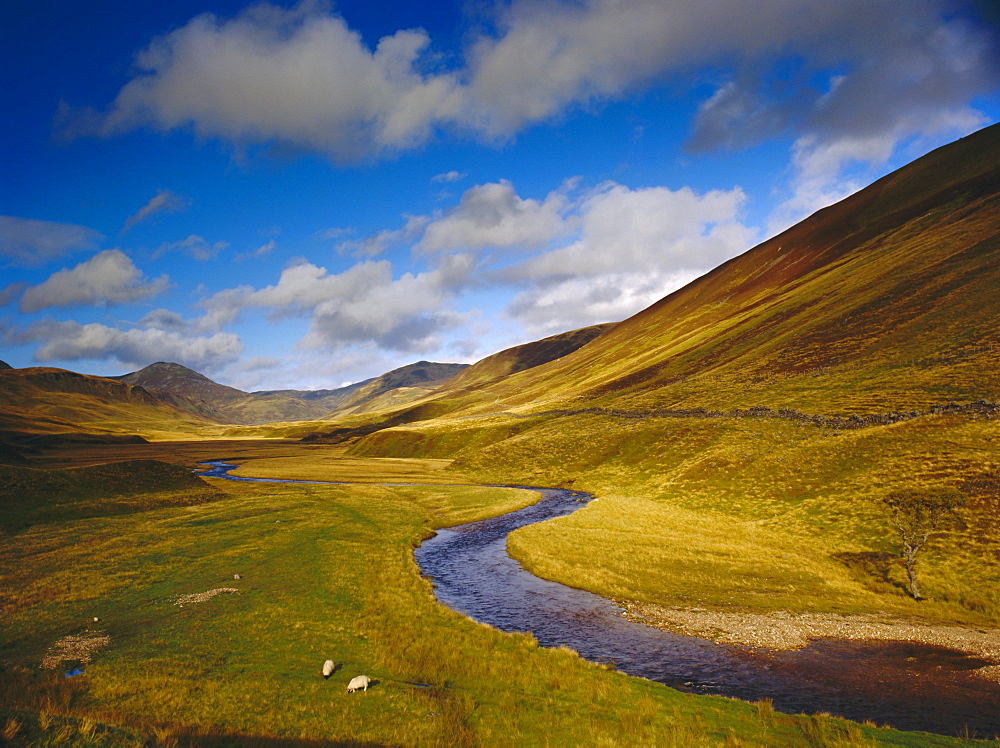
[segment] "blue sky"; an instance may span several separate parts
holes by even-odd
[[[160,360],[177,361],[242,390],[337,387],[419,360],[472,362],[503,348],[585,325],[623,319],[798,220],[933,148],[1000,120],[1000,41],[993,4],[951,0],[759,0],[753,3],[694,0],[347,1],[283,3],[0,0],[0,105],[0,358],[16,367],[44,365],[97,374],[123,374]]]

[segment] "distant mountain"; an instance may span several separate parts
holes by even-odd
[[[326,417],[335,412],[363,412],[377,400],[391,393],[390,402],[403,403],[424,395],[465,368],[466,364],[442,364],[423,361],[390,372],[379,377],[338,389],[310,391],[282,390],[247,392],[217,383],[205,376],[179,364],[159,362],[132,373],[112,378],[125,383],[142,387],[167,399],[172,404],[218,423],[246,425],[256,425],[284,421],[310,420]]]
[[[350,390],[345,399],[327,414],[327,418],[354,413],[359,413],[390,408],[407,403],[425,396],[469,368],[468,364],[438,363],[421,361],[394,370],[365,382],[343,389]]]
[[[189,433],[213,425],[258,425],[278,422],[315,420],[340,411],[356,413],[388,405],[398,405],[423,396],[468,366],[464,364],[442,364],[423,361],[347,387],[330,390],[247,392],[218,383],[178,363],[158,362],[130,374],[108,377],[91,376],[60,369],[38,367],[19,369],[0,365],[0,430],[15,434],[88,432],[114,434],[157,431]]]
[[[14,368],[12,367],[4,361],[0,361],[0,370],[6,370]]]
[[[87,432],[97,434],[133,434],[138,431],[163,434],[193,433],[210,425],[207,420],[142,387],[106,378],[81,374],[61,369],[44,367],[30,367],[21,369],[0,369],[0,431],[8,433],[4,439],[16,441],[17,434],[34,434]]]
[[[119,376],[108,377],[128,384],[141,386],[147,389],[217,403],[245,398],[248,394],[243,391],[217,383],[203,375],[177,363],[157,362],[135,372]]]

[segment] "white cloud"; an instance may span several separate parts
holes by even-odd
[[[341,239],[342,237],[350,235],[354,233],[354,229],[350,227],[334,227],[318,231],[314,234],[314,238],[321,240]]]
[[[580,224],[577,239],[497,272],[498,277],[510,283],[527,285],[508,307],[507,314],[527,325],[532,332],[543,334],[594,323],[620,320],[637,312],[715,266],[749,248],[756,240],[756,231],[740,223],[740,212],[745,198],[741,190],[711,191],[700,195],[688,188],[676,190],[660,187],[633,190],[616,183],[606,183],[572,206]]]
[[[27,288],[29,284],[22,282],[15,282],[8,285],[0,290],[0,306],[6,306],[13,303],[23,292]]]
[[[127,218],[121,232],[122,236],[137,224],[142,222],[156,213],[169,212],[175,212],[186,209],[190,204],[190,200],[169,190],[162,189],[133,215]]]
[[[279,142],[341,158],[387,155],[423,144],[442,128],[490,139],[510,137],[529,125],[555,118],[572,108],[616,99],[645,87],[708,66],[731,76],[701,110],[693,143],[702,148],[745,144],[793,125],[812,131],[882,128],[898,114],[951,106],[996,86],[995,41],[966,22],[947,0],[841,0],[764,0],[743,4],[650,0],[524,0],[496,6],[496,35],[473,37],[462,63],[450,71],[436,68],[426,51],[431,40],[423,30],[401,30],[380,40],[374,51],[322,2],[302,2],[290,10],[259,3],[229,21],[205,14],[153,42],[137,56],[138,73],[122,90],[106,113],[79,111],[68,115],[69,132],[109,135],[148,124],[167,130],[191,126],[201,136],[222,138],[241,145]],[[801,60],[801,71],[783,82],[784,89],[761,84],[775,76],[775,62],[789,55]],[[813,88],[816,73],[846,71],[844,85],[831,98]]]
[[[535,249],[545,245],[567,230],[562,213],[566,209],[567,199],[562,191],[551,192],[544,201],[519,198],[509,180],[479,185],[465,192],[458,206],[432,222],[427,226],[417,248],[431,252],[444,252],[459,249]]]
[[[7,258],[8,264],[28,267],[37,266],[71,253],[88,250],[93,252],[104,237],[101,233],[87,227],[71,224],[21,218],[12,216],[0,216],[0,257]]]
[[[452,170],[447,172],[434,175],[431,179],[431,183],[450,183],[458,181],[466,177],[466,173],[461,173],[455,170]]]
[[[82,325],[71,321],[63,322],[47,321],[37,323],[18,334],[19,339],[43,342],[33,356],[40,362],[113,359],[127,365],[141,367],[157,361],[173,361],[200,371],[211,370],[238,359],[244,347],[238,336],[228,333],[218,333],[212,336],[194,337],[184,334],[152,328],[121,330],[97,323]]]
[[[312,316],[312,329],[301,344],[303,348],[335,347],[372,341],[382,350],[421,353],[432,350],[441,344],[440,332],[460,325],[464,317],[448,308],[456,291],[466,284],[472,269],[473,259],[468,255],[452,255],[444,260],[438,268],[421,274],[406,273],[398,279],[372,284],[361,293],[330,298],[317,306]]]
[[[623,185],[609,182],[594,190],[576,208],[580,218],[580,237],[577,241],[531,258],[507,273],[509,277],[534,281],[559,280],[569,277],[591,276],[612,272],[643,272],[660,268],[675,269],[710,268],[748,247],[753,232],[740,224],[737,219],[746,195],[738,188],[728,191],[714,190],[701,195],[686,187],[674,191],[662,186],[632,190]]]
[[[363,239],[342,241],[337,246],[337,253],[361,257],[375,257],[382,254],[392,247],[410,242],[419,235],[427,222],[427,218],[422,216],[408,216],[404,216],[405,222],[403,228],[392,230],[382,230],[371,236]]]
[[[149,329],[155,329],[178,332],[186,332],[190,330],[192,326],[179,314],[170,310],[161,308],[148,312],[139,322],[139,327]]]
[[[612,181],[582,193],[576,180],[569,180],[541,201],[521,198],[509,181],[478,185],[467,190],[455,207],[423,222],[423,234],[414,237],[413,251],[441,263],[436,271],[368,285],[362,298],[339,298],[332,313],[326,306],[315,308],[313,338],[335,335],[334,329],[352,330],[337,338],[346,342],[371,334],[388,346],[398,347],[405,334],[391,321],[404,318],[397,308],[405,304],[421,323],[444,330],[455,315],[433,316],[434,303],[442,305],[468,288],[520,288],[507,310],[508,316],[529,326],[532,333],[549,333],[593,323],[619,320],[635,313],[722,262],[750,248],[758,239],[757,232],[740,221],[745,195],[739,188],[698,193],[688,188],[673,190],[663,187],[632,189]],[[416,329],[406,332],[413,341],[422,338]],[[382,294],[383,290],[403,295],[408,301]],[[442,281],[450,262],[449,281]]]
[[[845,136],[824,140],[815,135],[802,136],[795,141],[787,195],[773,211],[768,222],[768,236],[772,236],[792,226],[811,214],[852,194],[871,182],[875,169],[885,165],[897,150],[899,143],[911,139],[914,133],[919,133],[916,149],[921,153],[974,131],[989,123],[978,112],[969,109],[929,113],[920,123],[902,123],[888,132],[881,132],[866,136]]]
[[[173,252],[181,252],[199,261],[207,261],[214,258],[229,246],[229,242],[217,241],[210,245],[203,237],[192,234],[185,239],[177,242],[163,242],[153,254],[153,258],[157,259],[165,254]],[[274,245],[273,239],[270,245]]]
[[[21,298],[19,307],[22,312],[34,312],[53,307],[88,306],[107,306],[133,302],[153,297],[163,292],[169,286],[169,279],[165,276],[150,281],[124,253],[117,249],[102,251],[89,260],[69,269],[58,271],[41,284],[27,288]]]
[[[70,134],[92,132],[108,135],[149,124],[168,130],[191,125],[199,135],[222,138],[238,144],[254,144],[274,140],[344,158],[412,147],[426,140],[437,121],[454,117],[460,106],[454,95],[456,80],[449,74],[423,76],[417,70],[420,57],[429,40],[425,32],[404,30],[383,38],[371,52],[358,35],[321,3],[305,1],[288,10],[260,2],[231,20],[221,20],[210,14],[199,15],[184,26],[155,40],[136,57],[139,74],[121,90],[107,114],[79,112],[69,118]]]
[[[308,317],[311,322],[310,333],[299,343],[302,348],[335,348],[370,340],[385,350],[425,351],[433,345],[439,332],[455,325],[461,317],[446,308],[451,299],[467,284],[473,263],[471,256],[456,255],[444,259],[435,270],[417,274],[407,273],[393,280],[390,261],[362,261],[340,274],[330,274],[325,268],[306,262],[284,269],[277,284],[260,289],[244,286],[219,292],[201,303],[207,313],[200,323],[200,329],[214,329],[235,321],[245,309],[265,309],[273,321],[290,316]]]
[[[505,311],[508,316],[520,322],[533,337],[539,337],[594,324],[620,321],[648,307],[670,293],[686,285],[699,276],[700,272],[688,270],[669,271],[655,270],[650,272],[612,272],[590,277],[570,278],[542,287],[533,287],[517,294]]]

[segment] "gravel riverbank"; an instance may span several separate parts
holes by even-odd
[[[793,650],[805,647],[810,639],[823,638],[912,642],[945,647],[978,657],[994,664],[977,669],[975,674],[1000,683],[1000,630],[928,623],[915,620],[890,619],[875,615],[844,616],[835,614],[775,612],[761,613],[719,611],[695,608],[676,608],[632,601],[618,601],[630,619],[673,632],[711,640],[717,643],[776,650]]]

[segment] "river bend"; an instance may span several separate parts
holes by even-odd
[[[514,529],[571,513],[593,498],[588,494],[569,490],[514,486],[539,492],[541,499],[534,505],[493,518],[441,530],[414,551],[422,572],[432,581],[438,601],[476,620],[506,631],[530,631],[542,647],[570,647],[589,661],[607,663],[628,674],[653,680],[687,692],[720,695],[752,701],[771,698],[777,710],[788,713],[828,713],[850,719],[948,735],[1000,736],[1000,686],[969,674],[984,662],[946,648],[911,643],[820,639],[801,650],[789,652],[754,651],[663,631],[627,619],[619,606],[597,595],[534,576],[506,553],[506,537]],[[228,476],[236,466],[217,462],[203,475],[249,481],[296,482]]]

